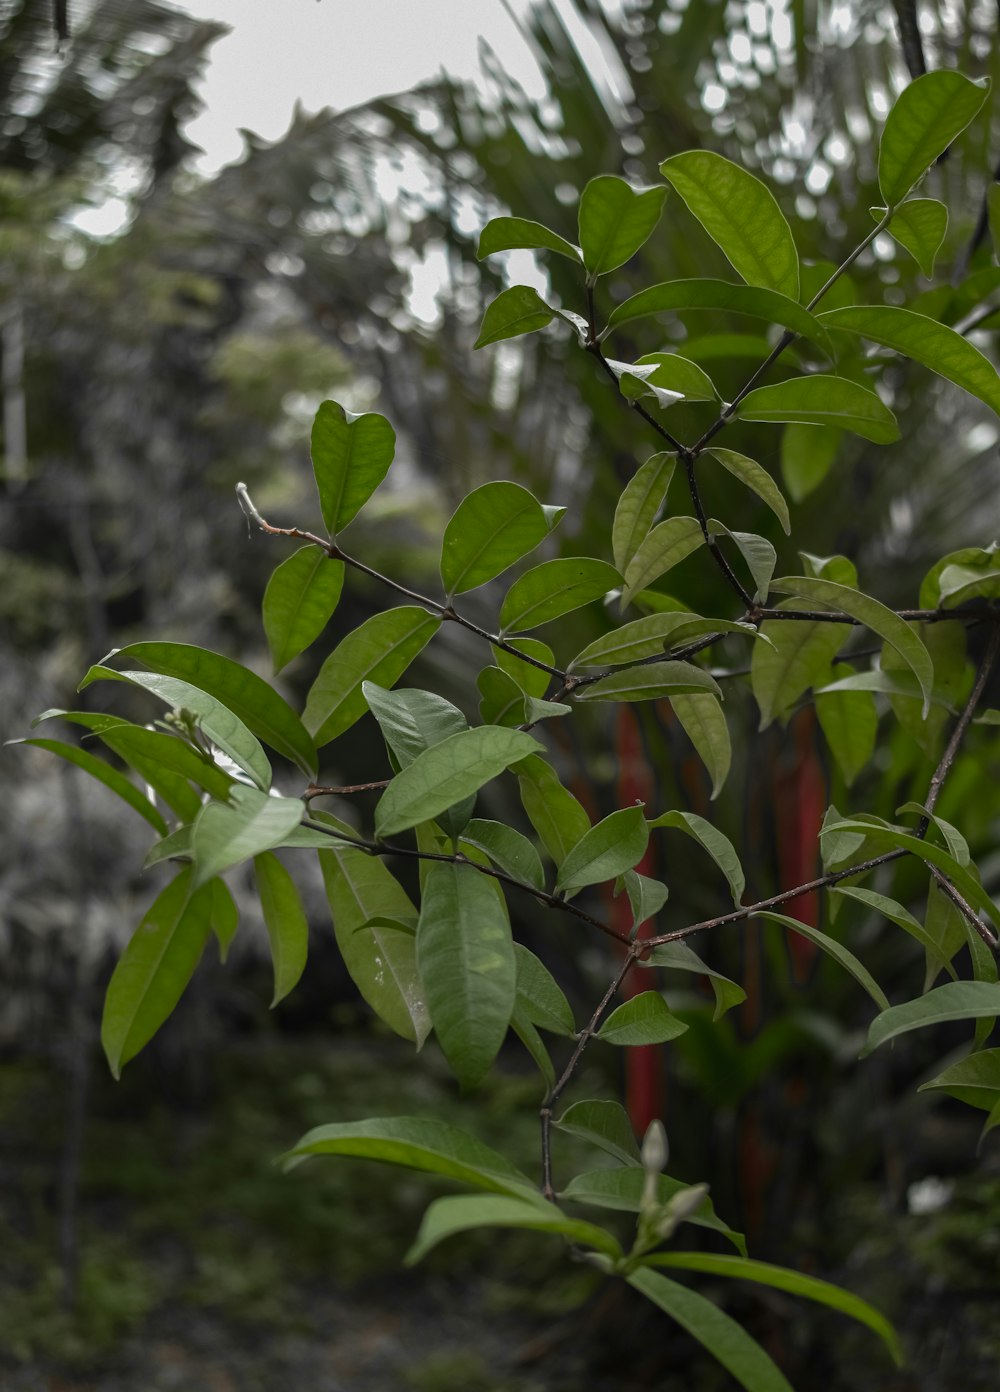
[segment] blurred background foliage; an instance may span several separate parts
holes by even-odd
[[[232,492],[241,478],[272,521],[316,525],[307,431],[322,398],[387,414],[400,436],[394,472],[349,537],[354,553],[416,587],[433,590],[440,531],[460,497],[485,479],[509,477],[570,510],[554,542],[566,554],[608,555],[610,515],[625,478],[656,446],[562,327],[473,354],[482,309],[502,284],[527,280],[576,311],[583,294],[566,261],[520,253],[480,266],[474,252],[483,222],[508,209],[575,237],[575,199],[600,171],[652,183],[662,158],[695,145],[715,149],[763,175],[777,194],[807,262],[837,262],[871,227],[878,128],[896,92],[925,65],[1000,78],[995,0],[768,0],[537,0],[522,21],[548,92],[532,101],[485,49],[480,83],[446,79],[345,112],[298,113],[277,143],[247,135],[244,158],[208,180],[195,172],[184,125],[199,109],[199,78],[220,28],[153,0],[79,0],[68,45],[55,47],[49,0],[0,4],[0,291],[4,458],[0,500],[0,708],[11,739],[43,708],[87,704],[73,689],[92,660],[139,636],[195,641],[268,672],[258,603],[284,547],[247,533]],[[610,1295],[572,1315],[589,1282],[536,1244],[505,1238],[494,1275],[473,1240],[423,1277],[395,1272],[428,1186],[358,1171],[273,1174],[269,1158],[310,1123],[383,1110],[459,1109],[433,1059],[410,1060],[361,1008],[336,957],[318,875],[300,869],[314,927],[312,964],[300,989],[270,1017],[263,940],[246,886],[233,884],[246,920],[226,970],[205,963],[181,1011],[115,1088],[96,1059],[96,1022],[111,961],[149,901],[142,833],[102,790],[35,750],[5,750],[0,826],[0,1360],[11,1389],[43,1387],[41,1368],[107,1368],[151,1386],[480,1388],[616,1387],[689,1385],[688,1344]],[[937,1037],[855,1065],[866,1004],[834,970],[797,986],[781,938],[750,931],[702,950],[748,985],[749,1007],[714,1026],[701,996],[674,996],[693,1028],[671,1051],[665,1111],[678,1176],[711,1181],[717,1208],[749,1232],[754,1253],[844,1280],[900,1321],[913,1363],[896,1382],[851,1332],[779,1300],[737,1307],[796,1380],[822,1369],[825,1387],[934,1388],[991,1386],[999,1351],[987,1317],[1000,1263],[997,1147],[975,1160],[976,1116],[914,1090],[934,1065]],[[889,380],[905,439],[888,449],[845,439],[833,461],[818,459],[809,437],[735,425],[726,437],[803,492],[794,544],[855,558],[864,587],[892,604],[915,604],[920,577],[948,549],[993,541],[998,524],[997,424],[979,404],[901,360]],[[781,794],[804,742],[837,806],[889,815],[936,758],[885,716],[876,769],[848,791],[806,728],[755,735],[756,708],[736,680],[726,684],[737,763],[716,815],[745,852],[752,894],[778,884]],[[881,237],[850,273],[859,300],[919,305],[949,323],[982,318],[977,344],[994,353],[999,271],[977,224],[1000,151],[1000,117],[977,122],[926,181],[952,214],[935,289],[896,243]],[[1000,884],[998,757],[989,728],[974,732],[939,805],[967,834],[989,885]],[[730,397],[749,373],[747,321],[711,314],[619,334],[618,357],[683,344]],[[654,239],[608,285],[605,305],[660,279],[732,273],[674,199]],[[590,709],[552,736],[567,776],[596,817],[619,797],[621,730]],[[639,734],[657,803],[707,811],[708,781],[668,711],[644,713]],[[514,1051],[465,1124],[516,1139],[523,1164],[533,1165],[535,1087]],[[607,967],[602,948],[528,910],[519,929],[581,1002]],[[913,942],[852,906],[837,919],[887,989],[921,980]],[[475,714],[474,676],[483,656],[448,631],[411,674]],[[383,747],[368,719],[326,752],[324,781],[348,783],[385,775]],[[660,864],[677,924],[718,911],[720,886],[687,859]],[[384,601],[379,591],[352,582],[325,640],[280,680],[300,700],[329,645]],[[348,1288],[367,1321],[334,1319],[356,1371],[301,1377],[308,1352]],[[772,537],[787,571],[797,557],[755,502],[706,482],[708,513]],[[720,577],[697,556],[677,570],[676,595],[704,615],[730,613]],[[927,886],[905,863],[880,884],[922,913]],[[88,235],[86,213],[115,203],[123,217],[116,235]],[[601,630],[586,614],[558,633],[568,655]],[[494,585],[469,597],[471,616],[490,623],[501,593]],[[615,1060],[592,1063],[591,1092],[618,1089]],[[252,1350],[220,1353],[212,1312]],[[671,428],[693,438],[703,407],[680,405]]]

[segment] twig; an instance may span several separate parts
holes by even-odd
[[[931,864],[930,869],[932,876],[943,892],[952,902],[970,925],[991,950],[996,951],[1000,948],[1000,941],[992,930],[980,918],[976,911],[947,877],[937,866]]]
[[[943,783],[957,754],[960,745],[1000,654],[1000,624],[996,624],[993,628],[984,658],[971,693],[954,729],[939,763],[931,779],[924,805],[928,813],[933,813]],[[916,834],[921,837],[926,835],[930,821],[929,816],[921,819]]]

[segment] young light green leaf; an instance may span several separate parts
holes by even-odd
[[[829,327],[861,336],[901,353],[959,386],[1000,414],[1000,375],[992,363],[965,338],[951,328],[915,311],[895,306],[855,306],[826,312],[819,319]]]
[[[645,1258],[646,1264],[662,1268],[679,1268],[712,1275],[752,1281],[825,1305],[867,1326],[884,1342],[897,1366],[903,1361],[899,1339],[890,1323],[879,1311],[862,1299],[836,1285],[790,1269],[747,1259],[705,1252],[661,1252]]]
[[[552,679],[551,674],[524,658],[531,658],[544,663],[550,668],[554,668],[554,653],[546,643],[531,637],[520,637],[510,640],[510,645],[525,657],[520,657],[506,649],[491,645],[491,651],[497,666],[513,679],[525,694],[537,698],[544,698]]]
[[[579,240],[590,282],[622,265],[642,247],[659,221],[668,190],[658,187],[636,191],[624,180],[614,175],[602,175],[590,180],[583,190],[579,206]]]
[[[138,1053],[171,1014],[196,969],[211,932],[212,889],[207,883],[192,893],[192,871],[186,866],[151,905],[119,960],[109,983],[104,1005],[101,1028],[102,1045],[113,1075],[118,1079],[123,1065]]]
[[[479,335],[473,347],[477,349],[499,341],[536,331],[547,326],[554,317],[554,311],[544,302],[533,288],[525,286],[513,286],[501,292],[486,309]]]
[[[541,861],[535,848],[529,840],[515,829],[499,822],[483,819],[472,819],[464,829],[463,838],[482,849],[499,869],[516,879],[529,884],[538,889],[544,889],[544,874]]]
[[[525,1016],[532,1024],[566,1037],[574,1037],[576,1030],[574,1017],[566,997],[550,972],[536,956],[521,944],[515,944],[517,1002]]]
[[[818,929],[783,914],[767,911],[759,913],[756,917],[785,927],[806,938],[830,956],[853,977],[872,998],[882,1011],[889,1010],[889,1002],[881,988],[858,958],[839,942]]]
[[[702,545],[704,540],[700,525],[696,518],[687,516],[669,518],[655,526],[642,541],[626,567],[620,607],[625,608],[637,592],[644,589],[683,560]]]
[[[230,790],[228,803],[209,802],[195,820],[192,836],[193,872],[192,887],[196,889],[216,875],[243,861],[279,845],[302,820],[306,808],[300,799],[273,797],[240,784],[234,784]]]
[[[658,664],[623,669],[578,690],[575,694],[577,700],[611,700],[624,702],[657,699],[688,693],[710,692],[722,699],[721,689],[708,672],[688,662],[678,661],[666,661]]]
[[[569,790],[563,787],[554,769],[544,759],[534,756],[517,765],[514,771],[518,774],[520,796],[526,814],[551,859],[559,866],[570,851],[590,828],[590,820],[584,808]]]
[[[713,1021],[717,1021],[730,1009],[746,1000],[746,993],[741,986],[708,966],[700,957],[682,941],[662,944],[653,949],[645,959],[640,959],[640,965],[670,970],[681,970],[708,976],[716,1001]]]
[[[395,683],[441,625],[441,619],[420,607],[404,606],[373,615],[346,636],[325,660],[307,696],[303,722],[320,748],[348,730],[368,710],[361,686],[367,679],[387,688]]]
[[[735,906],[739,907],[745,887],[745,875],[734,847],[728,838],[708,821],[696,814],[672,809],[649,823],[650,828],[667,828],[681,830],[698,842],[713,859],[728,881]]]
[[[913,257],[925,277],[933,277],[935,261],[946,236],[948,225],[948,211],[945,205],[932,198],[909,199],[897,207],[887,231]],[[870,214],[876,222],[881,222],[887,211],[883,208],[870,208]]]
[[[779,592],[793,595],[846,612],[877,634],[893,647],[915,676],[923,693],[925,717],[930,706],[933,689],[934,673],[933,664],[925,646],[903,620],[881,603],[851,587],[823,578],[787,576],[772,582],[772,588]]]
[[[494,883],[468,865],[449,863],[432,864],[425,883],[416,940],[417,962],[435,1032],[442,1049],[463,1090],[474,1088],[487,1074],[503,1042],[516,1001],[516,961],[505,904]]]
[[[485,483],[465,497],[450,520],[444,532],[440,567],[443,586],[448,597],[472,590],[488,582],[536,547],[549,533],[548,521],[538,501],[526,488],[507,480]]]
[[[505,634],[538,626],[568,613],[604,596],[610,590],[620,584],[621,577],[616,569],[604,561],[581,557],[547,561],[526,572],[514,583],[504,599],[500,613],[501,630]]]
[[[978,114],[990,90],[989,80],[975,83],[955,70],[941,69],[920,76],[904,89],[889,112],[880,142],[878,161],[879,186],[886,205],[896,206],[956,137]]]
[[[308,924],[295,883],[279,859],[268,851],[254,857],[254,871],[264,921],[270,943],[274,975],[274,993],[271,1005],[272,1009],[294,988],[304,971],[308,950]]]
[[[116,656],[137,659],[154,672],[186,682],[215,698],[240,720],[260,739],[295,764],[310,777],[315,777],[317,770],[317,753],[311,737],[294,710],[270,685],[244,666],[220,654],[188,644],[161,642],[139,642],[120,649]]]
[[[611,1210],[638,1213],[642,1210],[647,1177],[637,1163],[625,1166],[589,1171],[574,1176],[560,1195],[560,1199]],[[709,1198],[705,1197],[693,1213],[688,1213],[683,1221],[712,1230],[727,1238],[743,1256],[746,1252],[745,1239],[719,1219]],[[655,1196],[658,1205],[666,1205],[679,1193],[690,1186],[674,1178],[662,1174],[657,1176]]]
[[[816,713],[826,741],[840,768],[846,784],[850,787],[860,772],[868,763],[874,752],[878,723],[878,716],[873,695],[866,691],[820,689],[815,696]],[[833,665],[831,676],[837,681],[850,678],[855,675],[848,665],[840,663]]]
[[[540,223],[519,217],[502,216],[491,219],[481,233],[477,253],[479,260],[496,253],[514,249],[528,249],[551,250],[579,263],[582,258],[580,249]]]
[[[835,461],[843,433],[829,426],[819,427],[792,422],[783,430],[781,446],[781,470],[783,480],[794,502],[799,504],[822,483]]]
[[[760,497],[777,516],[786,535],[790,532],[790,522],[787,503],[769,473],[757,462],[735,451],[711,445],[706,451],[726,469]]]
[[[656,991],[646,991],[635,996],[614,1010],[598,1031],[597,1037],[616,1046],[633,1046],[666,1042],[686,1032],[688,1026],[670,1012],[661,994]]]
[[[941,969],[948,971],[954,980],[955,973],[935,936],[931,933],[897,901],[866,888],[841,884],[831,887],[831,892],[860,903],[897,925],[921,943],[934,967],[935,977]],[[955,945],[955,952],[964,940],[964,932]]]
[[[472,794],[511,765],[541,750],[543,746],[526,733],[491,725],[458,732],[429,748],[395,776],[380,798],[375,815],[376,834],[381,839],[432,818]]]
[[[413,1266],[443,1240],[460,1233],[484,1227],[512,1228],[553,1233],[576,1245],[600,1251],[615,1259],[621,1256],[621,1249],[616,1239],[606,1230],[581,1220],[569,1218],[554,1205],[539,1198],[533,1201],[502,1195],[455,1195],[436,1199],[427,1210],[416,1239],[405,1258],[405,1265]]]
[[[505,1157],[468,1133],[443,1122],[422,1117],[391,1117],[322,1125],[306,1133],[285,1157],[288,1167],[312,1155],[342,1155],[359,1157],[402,1166],[413,1170],[434,1173],[483,1190],[541,1201],[537,1186]]]
[[[921,1085],[917,1091],[943,1091],[971,1106],[991,1111],[1000,1100],[1000,1049],[996,1048],[974,1053],[950,1066],[937,1076]]]
[[[80,685],[80,691],[96,680],[106,679],[124,682],[147,690],[178,712],[185,711],[190,713],[206,736],[264,791],[271,785],[271,768],[263,749],[255,736],[237,715],[208,693],[186,681],[145,671],[120,671],[99,665],[90,668]]]
[[[675,352],[655,352],[640,357],[634,365],[638,368],[649,367],[653,369],[644,379],[650,386],[677,393],[685,399],[691,401],[721,401],[719,394],[711,379],[702,367]]]
[[[14,741],[9,743],[36,746],[60,757],[83,770],[102,783],[136,811],[163,837],[168,833],[168,825],[158,810],[149,800],[128,778],[102,759],[74,745],[60,741],[37,737]]]
[[[725,1367],[747,1392],[793,1392],[791,1386],[761,1346],[739,1325],[709,1300],[682,1285],[672,1281],[645,1265],[627,1275],[628,1282],[679,1324]]]
[[[950,1021],[1000,1017],[1000,983],[984,981],[954,981],[933,989],[923,996],[886,1010],[872,1022],[861,1057],[865,1057],[876,1048],[905,1032]]]
[[[762,603],[766,601],[777,558],[775,549],[769,541],[757,534],[733,531],[716,519],[710,519],[708,524],[710,533],[715,536],[722,534],[728,535],[736,545],[742,556],[753,579],[757,600]]]
[[[609,317],[605,335],[623,324],[645,316],[689,310],[717,310],[766,320],[819,343],[825,351],[829,351],[829,337],[823,326],[793,298],[770,289],[735,284],[713,279],[692,279],[664,282],[639,292],[617,306]]]
[[[308,545],[301,548],[279,565],[272,574],[265,591],[262,604],[263,623],[276,674],[319,637],[337,607],[344,582],[345,566],[343,561],[331,558],[321,547]]]
[[[771,191],[755,176],[716,153],[705,150],[693,150],[669,158],[660,165],[660,171],[730,261],[735,270],[749,285],[767,288],[797,300],[799,293],[799,261],[789,225]]]
[[[571,1105],[558,1120],[552,1121],[555,1128],[588,1141],[626,1166],[640,1166],[640,1151],[627,1113],[619,1103],[609,1100],[583,1100]]]
[[[617,505],[612,528],[612,547],[615,565],[622,574],[651,529],[656,515],[664,503],[676,467],[676,456],[667,452],[652,456],[641,465],[624,490]]]
[[[706,767],[712,782],[711,799],[715,799],[723,787],[731,765],[732,749],[728,725],[720,703],[712,693],[676,694],[671,699],[671,706],[678,720]]]
[[[311,454],[324,523],[331,537],[335,537],[358,513],[385,477],[394,457],[395,433],[389,421],[377,413],[366,413],[355,416],[334,401],[324,401],[319,408],[311,431]]]
[[[398,1034],[421,1046],[430,1030],[430,1019],[418,971],[414,937],[383,927],[375,921],[415,920],[418,912],[400,885],[380,859],[330,837],[319,859],[337,943],[349,974],[370,1007]],[[336,829],[347,831],[347,827],[322,813],[322,820]]]
[[[735,413],[742,420],[762,422],[797,422],[815,425],[828,425],[850,430],[875,443],[888,444],[900,439],[900,430],[895,417],[874,392],[847,378],[815,373],[755,389],[740,401]],[[842,310],[831,314],[846,314],[854,311]]]
[[[648,828],[641,805],[616,811],[588,830],[567,855],[560,868],[555,892],[571,896],[583,887],[615,878],[634,866],[643,857],[648,841]]]

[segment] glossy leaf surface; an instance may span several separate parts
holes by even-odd
[[[667,193],[665,188],[650,188],[637,192],[625,180],[613,175],[601,175],[590,180],[583,190],[579,206],[579,238],[585,266],[591,279],[606,274],[627,262],[649,238],[660,218]]]
[[[333,538],[356,516],[386,475],[394,457],[395,433],[389,421],[377,413],[367,413],[355,416],[333,401],[325,401],[320,406],[312,426],[311,449],[314,471],[324,523]]]
[[[827,425],[849,430],[875,443],[888,444],[900,439],[900,429],[893,414],[874,392],[850,379],[822,374],[812,374],[754,389],[739,403],[736,413],[742,420],[762,422],[796,422],[815,425]]]
[[[262,602],[263,623],[273,662],[273,669],[276,674],[319,637],[337,607],[343,587],[345,568],[343,561],[331,558],[318,546],[304,546],[279,565],[271,575]]]

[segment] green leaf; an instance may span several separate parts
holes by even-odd
[[[668,190],[657,187],[636,192],[625,180],[613,175],[602,175],[590,180],[584,188],[579,205],[579,237],[584,263],[591,281],[623,265],[643,246],[659,221]]]
[[[984,981],[954,981],[933,989],[923,996],[886,1010],[872,1022],[861,1058],[870,1054],[874,1049],[905,1032],[950,1021],[1000,1017],[1000,983]]]
[[[790,1385],[767,1354],[740,1326],[713,1303],[689,1289],[664,1277],[644,1265],[628,1275],[628,1282],[666,1313],[712,1354],[748,1392],[794,1392]]]
[[[783,431],[781,447],[781,468],[783,480],[794,502],[799,504],[822,483],[835,461],[843,433],[828,426],[821,427],[792,423]]]
[[[120,649],[116,656],[137,659],[154,672],[186,682],[215,698],[241,721],[260,739],[295,764],[311,778],[317,775],[317,756],[313,741],[296,712],[270,685],[247,668],[227,657],[192,645],[166,642],[139,642]]]
[[[574,1176],[560,1195],[559,1199],[617,1211],[639,1213],[642,1209],[647,1176],[636,1163],[627,1166],[589,1171]],[[715,1231],[726,1237],[745,1256],[746,1247],[744,1237],[727,1227],[717,1216],[710,1199],[706,1197],[695,1211],[685,1216],[684,1221]],[[665,1206],[677,1194],[689,1187],[679,1180],[660,1174],[656,1181],[656,1203]]]
[[[313,544],[301,548],[279,565],[270,578],[262,602],[263,623],[276,674],[320,636],[338,605],[344,581],[345,566],[343,561],[331,558],[325,551]]]
[[[754,915],[758,918],[783,926],[806,938],[832,958],[855,979],[883,1011],[889,1010],[889,1002],[881,988],[858,958],[839,942],[818,929],[783,914],[767,911]]]
[[[484,1227],[502,1227],[548,1232],[560,1235],[568,1242],[601,1251],[616,1259],[621,1256],[621,1249],[615,1238],[605,1230],[589,1223],[567,1217],[554,1205],[539,1198],[533,1201],[502,1195],[456,1195],[436,1199],[426,1211],[417,1238],[405,1257],[405,1265],[413,1266],[442,1241],[459,1233]]]
[[[974,1053],[952,1065],[936,1077],[922,1084],[917,1091],[943,1091],[971,1106],[991,1111],[1000,1100],[1000,1049],[996,1048]]]
[[[948,230],[948,211],[945,205],[932,198],[909,199],[897,207],[888,228],[889,233],[915,260],[924,276],[928,278],[933,276],[935,262]],[[881,222],[886,212],[885,208],[870,208],[870,214],[876,222]]]
[[[767,288],[797,299],[799,294],[799,262],[789,225],[771,191],[755,176],[716,153],[705,150],[693,150],[669,158],[660,165],[660,171],[730,261],[735,270],[749,285]]]
[[[220,952],[220,960],[225,963],[230,946],[238,928],[239,920],[239,912],[231,892],[223,880],[216,878],[209,882],[212,895],[210,913],[211,929],[218,941]]]
[[[828,351],[829,338],[824,327],[793,298],[769,289],[740,285],[713,279],[690,279],[664,282],[639,292],[617,306],[610,314],[604,334],[609,333],[624,324],[646,316],[688,310],[715,310],[758,318],[784,327],[799,335],[816,341]]]
[[[546,1045],[537,1029],[526,1016],[518,996],[511,1018],[510,1025],[511,1031],[521,1042],[538,1069],[547,1095],[556,1082],[556,1072]]]
[[[636,362],[636,368],[650,367],[655,369],[643,378],[649,386],[677,393],[689,401],[721,401],[720,395],[710,377],[700,366],[675,352],[653,352],[640,357]]]
[[[549,673],[505,649],[491,644],[491,651],[497,666],[513,679],[525,694],[537,698],[544,698],[552,679]],[[510,645],[526,656],[545,663],[550,668],[554,667],[554,654],[551,648],[540,640],[530,637],[521,637],[510,640]]]
[[[487,307],[478,337],[473,347],[477,349],[499,341],[536,331],[547,326],[554,317],[554,311],[544,302],[533,288],[525,286],[514,286],[505,290]]]
[[[570,664],[571,669],[583,666],[614,666],[637,662],[664,652],[674,631],[688,624],[695,616],[686,611],[653,614],[630,622],[595,640],[577,655]]]
[[[363,682],[362,692],[381,729],[386,742],[402,768],[408,767],[419,755],[451,735],[468,729],[468,723],[460,710],[442,697],[432,693],[416,689],[388,691],[370,682]],[[443,830],[452,837],[460,834],[471,816],[475,799],[471,796],[440,812],[437,819]]]
[[[157,841],[144,858],[143,869],[148,869],[168,859],[183,859],[190,860],[192,856],[192,825],[182,825],[173,832]]]
[[[921,943],[935,967],[935,974],[944,968],[954,978],[955,974],[946,955],[933,935],[902,905],[888,897],[862,887],[842,885],[831,886],[831,892],[860,903],[900,927]],[[956,952],[964,938],[964,932],[955,947]]]
[[[620,670],[575,692],[577,701],[610,700],[626,702],[664,698],[686,693],[711,692],[722,700],[721,689],[708,672],[687,662],[677,661],[666,662]]]
[[[400,1165],[413,1170],[435,1173],[479,1189],[540,1201],[537,1187],[503,1155],[487,1146],[468,1133],[443,1122],[422,1117],[392,1117],[323,1125],[305,1133],[285,1158],[291,1164],[313,1155],[347,1155]]]
[[[156,807],[133,785],[129,779],[102,759],[74,745],[60,741],[37,737],[10,742],[38,747],[56,755],[86,772],[102,783],[141,815],[162,837],[168,833],[168,825]]]
[[[873,755],[877,733],[878,715],[873,697],[868,691],[834,690],[821,690],[815,696],[816,713],[826,741],[849,788]],[[849,679],[855,674],[847,664],[839,663],[832,668],[831,676],[836,680]]]
[[[715,997],[716,1005],[712,1021],[717,1021],[730,1009],[746,1000],[746,993],[742,987],[708,966],[700,957],[682,941],[664,943],[653,949],[645,959],[640,959],[640,965],[670,970],[681,970],[705,975],[709,978]]]
[[[900,439],[900,431],[895,417],[874,392],[847,378],[815,373],[755,389],[742,399],[735,413],[741,420],[763,422],[796,422],[815,425],[828,425],[850,430],[875,443],[888,444]],[[830,319],[831,315],[853,313],[850,309],[832,312],[823,319]]]
[[[469,865],[437,862],[430,867],[424,889],[416,940],[417,962],[435,1032],[442,1049],[463,1090],[474,1088],[486,1076],[503,1042],[516,1001],[516,961],[505,904],[495,884]]]
[[[375,815],[376,834],[381,839],[434,817],[475,792],[511,765],[544,748],[526,733],[495,726],[483,726],[453,734],[422,753],[393,779],[380,798]]]
[[[234,780],[219,767],[185,740],[174,735],[125,724],[106,729],[100,736],[104,743],[137,771],[166,798],[166,784],[163,777],[164,771],[175,779],[192,782],[218,800],[225,801]],[[195,817],[201,805],[201,798],[190,789],[194,803],[184,796],[184,807],[175,806],[175,810],[185,819]]]
[[[536,627],[603,597],[610,590],[620,584],[620,575],[614,567],[603,561],[583,557],[547,561],[526,572],[514,583],[504,599],[500,613],[502,633]]]
[[[645,991],[628,1000],[612,1012],[597,1033],[597,1037],[608,1043],[620,1046],[629,1046],[664,1043],[686,1032],[688,1026],[674,1016],[668,1008],[661,994],[656,991]]]
[[[393,685],[440,627],[441,619],[420,607],[406,606],[375,614],[347,635],[325,660],[307,696],[303,722],[320,748],[348,730],[368,710],[361,686],[367,680],[387,688]]]
[[[583,887],[615,878],[634,866],[642,858],[648,843],[648,829],[642,807],[636,806],[616,811],[588,830],[567,855],[560,868],[555,891],[570,896]]]
[[[839,625],[818,621],[790,620],[770,620],[761,625],[761,633],[770,640],[770,645],[755,644],[751,659],[751,686],[761,714],[760,729],[766,728],[776,716],[783,716],[806,689],[824,680],[829,672],[830,663],[844,642],[844,634]],[[779,609],[801,608],[795,601],[786,601],[778,605]]]
[[[626,892],[633,917],[633,930],[655,917],[666,902],[669,896],[669,891],[666,884],[630,869],[625,872],[616,883],[614,893],[616,899],[623,889]]]
[[[881,137],[878,160],[879,188],[887,205],[896,206],[956,137],[978,114],[990,90],[990,82],[973,82],[956,71],[941,69],[919,77],[903,90],[890,111]]]
[[[612,547],[615,565],[622,574],[651,528],[656,515],[664,502],[676,467],[676,456],[669,453],[659,453],[645,461],[632,477],[622,494],[617,505],[612,528]]]
[[[915,801],[908,801],[895,810],[897,816],[908,814],[927,819],[940,833],[949,852],[962,867],[970,866],[971,857],[967,840],[954,825],[930,811],[922,804]]]
[[[536,547],[549,533],[550,527],[540,504],[528,490],[513,482],[498,481],[484,484],[469,494],[459,505],[445,529],[440,565],[442,582],[448,597],[472,590],[488,582]]]
[[[579,263],[582,259],[580,249],[540,223],[523,218],[504,216],[491,219],[481,233],[477,253],[479,260],[496,253],[513,249],[534,249],[554,251]]]
[[[314,471],[324,522],[332,538],[351,522],[385,477],[394,457],[395,433],[389,421],[377,413],[351,414],[334,401],[325,401],[320,406],[312,426],[311,449]]]
[[[477,687],[481,694],[479,709],[480,718],[483,724],[516,728],[525,720],[525,704],[524,693],[515,680],[499,667],[488,666],[477,675]]]
[[[686,1269],[712,1275],[753,1281],[827,1306],[867,1326],[884,1342],[897,1366],[902,1365],[903,1357],[898,1338],[891,1324],[879,1311],[862,1299],[836,1285],[790,1269],[762,1262],[712,1253],[696,1252],[667,1252],[654,1254],[644,1259],[647,1264],[662,1267]]]
[[[672,809],[649,823],[650,828],[663,828],[676,829],[685,833],[700,844],[711,857],[727,879],[735,906],[739,907],[745,887],[745,876],[734,847],[728,838],[708,821],[696,814]]]
[[[679,722],[708,770],[712,783],[712,800],[716,798],[723,787],[730,768],[732,752],[728,726],[718,698],[709,693],[678,694],[671,697],[671,706]]]
[[[588,1141],[623,1164],[637,1167],[641,1165],[640,1151],[627,1113],[619,1103],[608,1100],[583,1100],[571,1105],[553,1125],[557,1129]]]
[[[560,865],[573,847],[590,828],[590,820],[584,808],[569,790],[563,787],[554,769],[544,760],[534,756],[517,765],[515,771],[518,775],[521,800],[526,814],[547,852],[556,865]]]
[[[115,967],[105,998],[101,1029],[102,1045],[113,1075],[118,1079],[122,1066],[138,1053],[171,1014],[196,969],[211,932],[212,889],[207,884],[192,893],[192,871],[186,866],[151,905]]]
[[[126,719],[101,712],[71,711],[58,708],[50,708],[30,720],[31,728],[35,728],[44,721],[54,718],[60,718],[69,723],[81,725],[93,733],[100,735],[112,729],[139,729]],[[6,743],[16,743],[19,741],[9,741]]]
[[[787,503],[769,473],[757,462],[735,451],[711,445],[706,452],[762,499],[778,518],[786,535],[790,532],[790,522]]]
[[[418,912],[396,879],[378,858],[331,838],[318,856],[337,943],[350,976],[368,1005],[398,1034],[421,1047],[430,1029],[430,1020],[417,968],[415,939],[374,922],[415,919]],[[322,813],[322,821],[345,832],[345,826]]]
[[[268,851],[254,857],[255,878],[264,921],[270,944],[274,974],[274,994],[271,1004],[272,1008],[294,988],[304,971],[308,950],[308,924],[295,883],[279,859]]]
[[[904,621],[878,601],[848,586],[823,578],[789,576],[773,581],[772,588],[776,591],[792,595],[846,612],[877,634],[893,647],[915,676],[923,693],[925,717],[930,707],[934,677],[933,663],[923,643]]]
[[[574,1037],[576,1032],[574,1017],[566,997],[550,972],[536,956],[521,944],[515,944],[517,1005],[532,1024],[562,1036]]]
[[[484,851],[498,868],[514,878],[538,889],[544,889],[544,874],[541,861],[535,848],[529,840],[515,829],[497,821],[482,819],[472,819],[464,829],[463,837]]]
[[[1000,414],[1000,375],[990,361],[965,338],[949,327],[914,311],[894,306],[857,306],[826,312],[819,317],[828,327],[856,334],[894,350],[923,365],[962,388]],[[894,433],[888,439],[899,438]]]
[[[710,519],[708,524],[710,533],[715,536],[724,533],[735,543],[749,570],[755,586],[757,600],[762,603],[766,601],[777,557],[775,549],[770,542],[757,534],[733,531],[716,519]]]
[[[271,797],[245,785],[234,784],[229,791],[229,803],[209,802],[200,812],[194,824],[192,837],[193,869],[193,888],[198,888],[215,875],[280,844],[294,827],[299,825],[305,813],[305,805],[297,798]]]
[[[191,713],[206,736],[262,789],[270,787],[271,769],[260,743],[249,728],[228,708],[212,696],[186,681],[156,673],[137,671],[122,672],[96,664],[90,668],[80,685],[80,690],[101,679],[121,681],[149,691],[177,711],[186,711]]]
[[[686,516],[668,518],[653,528],[643,540],[625,569],[621,603],[623,609],[633,598],[637,592],[643,590],[701,546],[704,540],[700,525],[697,518]]]

